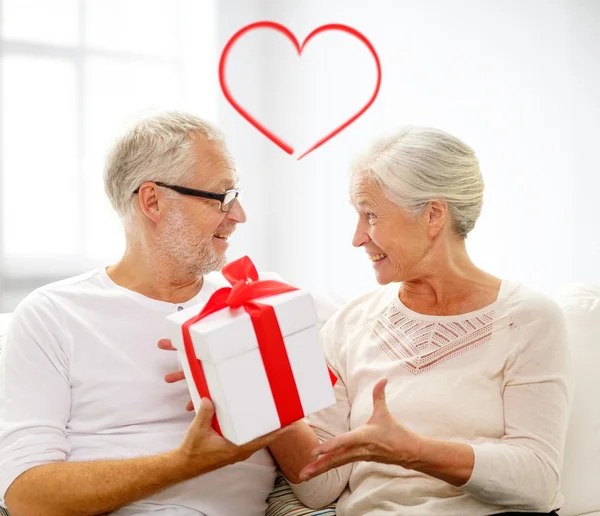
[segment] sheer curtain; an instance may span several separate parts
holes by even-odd
[[[183,109],[215,121],[217,90],[216,73],[217,49],[214,0],[9,0],[0,0],[1,21],[0,30],[0,311],[10,311],[30,291],[38,285],[101,265],[120,256],[124,243],[120,224],[103,192],[102,171],[106,151],[119,132],[139,117],[167,109]]]

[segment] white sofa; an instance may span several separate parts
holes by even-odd
[[[560,512],[560,516],[600,516],[600,405],[599,401],[600,395],[600,287],[582,284],[569,284],[561,291],[557,298],[563,309],[568,326],[576,384],[565,451],[565,459],[562,472],[562,489],[566,502]]]
[[[600,394],[600,287],[582,284],[568,284],[557,296],[557,300],[563,308],[568,326],[576,383],[565,453],[565,459],[562,475],[562,489],[566,502],[560,511],[560,516],[600,516],[600,405],[598,401]],[[285,485],[280,484],[267,514],[285,514],[292,511],[296,514],[313,514],[311,510],[302,511],[299,504]],[[2,344],[2,336],[10,316],[0,315],[0,352]],[[314,514],[330,514],[334,511],[315,511]]]

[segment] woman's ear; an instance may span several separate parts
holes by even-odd
[[[446,201],[442,199],[430,201],[427,208],[428,218],[428,236],[432,239],[436,237],[444,226],[447,219],[448,211],[448,206]]]

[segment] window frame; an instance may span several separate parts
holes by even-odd
[[[59,258],[44,262],[43,267],[38,266],[38,259],[22,260],[7,259],[5,250],[4,217],[10,216],[0,202],[0,312],[12,307],[15,303],[7,303],[8,299],[15,298],[15,291],[30,291],[40,285],[90,270],[105,264],[102,260],[87,256],[85,249],[85,235],[90,223],[85,211],[86,189],[90,176],[85,169],[85,133],[87,117],[85,106],[87,92],[85,72],[86,60],[90,58],[102,58],[114,61],[122,60],[157,65],[169,66],[177,79],[176,93],[179,103],[187,105],[185,79],[190,63],[186,61],[185,47],[186,43],[186,0],[179,1],[173,7],[178,37],[175,55],[166,57],[121,50],[107,50],[95,48],[86,44],[85,38],[86,8],[87,0],[77,0],[78,41],[76,45],[67,45],[25,41],[6,38],[0,24],[0,113],[3,113],[4,91],[4,57],[11,56],[49,57],[68,61],[74,66],[76,77],[76,89],[74,99],[77,116],[74,149],[77,164],[76,191],[80,193],[75,201],[77,213],[81,214],[77,239],[78,253],[66,261]],[[215,24],[214,15],[216,8],[214,2],[207,1],[200,8],[207,13],[208,23]],[[0,116],[0,156],[3,156],[5,126],[4,119]],[[4,160],[0,158],[0,193],[4,185]],[[5,0],[0,0],[0,21],[3,17]],[[213,35],[205,36],[213,39],[215,53],[218,44]]]

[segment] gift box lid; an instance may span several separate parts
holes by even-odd
[[[227,308],[211,314],[190,327],[190,334],[194,343],[196,355],[199,360],[216,363],[241,354],[257,349],[258,344],[250,316],[243,308]],[[256,304],[271,305],[275,310],[283,338],[316,324],[318,320],[314,303],[311,294],[301,289],[274,296],[262,298],[255,300]],[[202,310],[203,306],[195,306],[171,315],[167,319],[177,325],[178,338],[173,340],[175,347],[182,346],[181,325],[186,321],[192,318]]]

